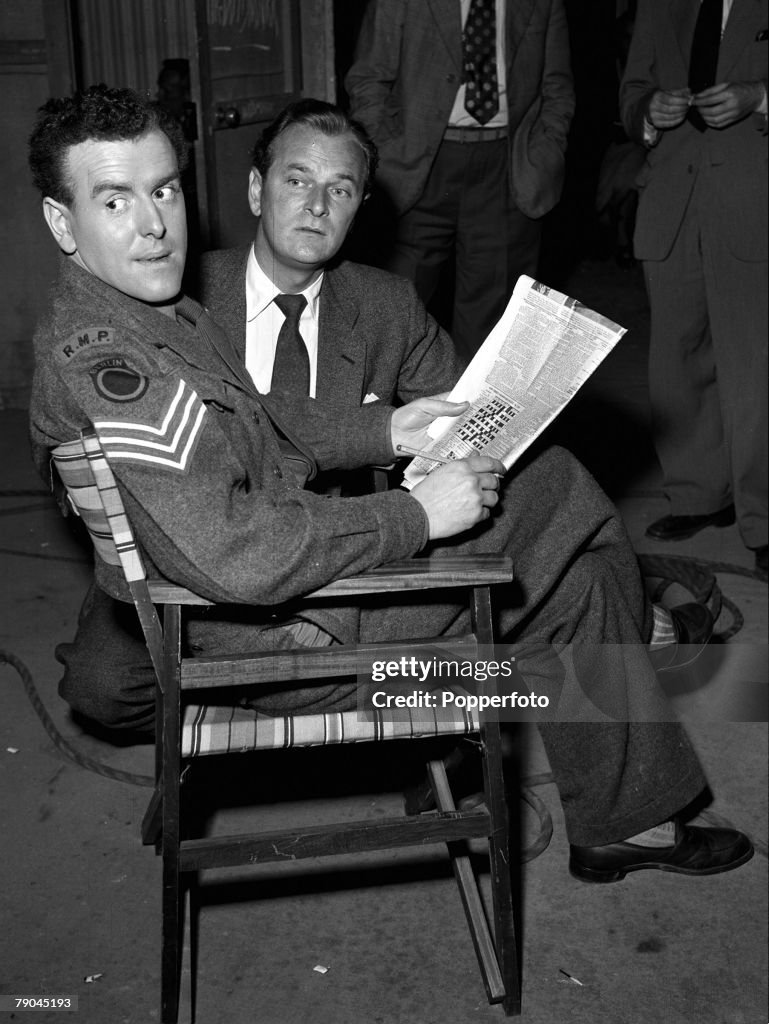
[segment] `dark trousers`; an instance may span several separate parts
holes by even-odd
[[[442,275],[453,256],[455,267],[452,321],[445,324],[460,352],[468,359],[472,357],[504,311],[519,275],[535,276],[540,246],[540,222],[524,216],[514,205],[508,181],[507,139],[491,141],[466,143],[444,141],[438,151],[421,198],[398,222],[395,250],[386,268],[412,280],[426,306],[433,300]]]
[[[509,552],[513,557],[515,582],[496,593],[499,640],[517,645],[522,677],[534,690],[549,685],[557,721],[542,722],[541,731],[561,797],[571,843],[596,845],[627,837],[668,817],[697,797],[706,783],[684,730],[673,720],[646,652],[653,625],[636,559],[616,510],[582,466],[562,449],[550,449],[538,457],[520,462],[506,482],[499,513],[464,538],[436,545],[433,552]],[[116,624],[103,596],[82,620],[75,643],[58,652],[67,665],[61,694],[86,715],[111,715],[114,725],[127,715],[135,725],[140,714],[151,715],[151,671],[145,654],[127,635],[110,636]],[[365,603],[361,610],[359,640],[406,639],[464,631],[466,611],[458,599],[427,600],[409,596],[394,604]],[[204,654],[262,646],[265,641],[263,627],[201,620],[195,646]],[[325,699],[336,710],[355,707],[355,685],[328,689]],[[552,679],[550,651],[565,648],[572,668]],[[320,622],[333,634],[334,616],[331,608]],[[301,696],[280,694],[293,709],[300,706]]]
[[[643,263],[651,307],[649,381],[656,450],[663,470],[663,485],[674,515],[697,515],[713,513],[734,501],[741,537],[748,548],[756,548],[767,544],[767,396],[767,335],[769,328],[766,261],[739,260],[724,241],[707,169],[702,168],[676,240],[667,259]]]

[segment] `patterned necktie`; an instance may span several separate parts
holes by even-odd
[[[483,126],[494,117],[499,108],[498,84],[496,72],[496,47],[495,0],[472,0],[463,31],[463,53],[465,84],[465,109]]]
[[[298,294],[282,294],[275,297],[274,302],[284,314],[286,318],[279,332],[271,381],[271,390],[280,390],[303,395],[309,395],[310,383],[310,364],[307,349],[299,331],[299,322],[301,314],[307,304],[306,296]]]
[[[723,0],[702,0],[695,28],[692,44],[689,69],[689,88],[695,94],[715,84],[720,42],[723,7]]]

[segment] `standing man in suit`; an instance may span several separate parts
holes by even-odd
[[[451,335],[464,356],[472,356],[502,314],[518,276],[537,273],[542,218],[558,201],[562,186],[567,135],[574,107],[567,25],[562,0],[371,0],[362,24],[355,59],[345,79],[353,116],[363,123],[379,148],[380,164],[377,179],[384,200],[397,218],[395,248],[387,268],[411,278],[426,305],[435,294],[443,268],[454,256],[455,272]]]
[[[648,146],[648,158],[639,178],[640,196],[635,235],[635,256],[643,262],[651,308],[650,387],[655,439],[671,513],[650,525],[646,535],[660,540],[679,541],[708,526],[725,526],[737,519],[744,544],[755,551],[757,569],[767,571],[767,41],[769,37],[766,0],[641,0],[621,91],[621,113],[628,134]]]

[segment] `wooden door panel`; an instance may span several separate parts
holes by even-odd
[[[208,228],[206,244],[217,247],[236,245],[252,238],[254,230],[253,219],[247,204],[247,185],[252,147],[259,133],[287,103],[303,95],[302,52],[302,9],[306,0],[196,0],[200,99],[200,118],[205,172],[204,221]]]

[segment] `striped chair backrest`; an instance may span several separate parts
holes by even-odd
[[[66,489],[70,505],[85,524],[99,558],[109,565],[122,568],[135,605],[152,661],[159,674],[162,661],[163,638],[159,620],[151,599],[146,572],[114,477],[95,431],[82,431],[80,439],[59,445],[52,453],[53,463]]]
[[[80,439],[62,444],[52,451],[53,462],[66,489],[70,505],[85,525],[100,558],[110,566],[122,566],[126,579],[130,583],[147,578],[124,508],[114,477],[95,434],[84,431]]]

